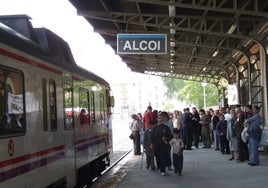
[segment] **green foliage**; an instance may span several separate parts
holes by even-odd
[[[170,99],[174,98],[181,101],[186,101],[186,103],[190,106],[195,106],[200,109],[204,107],[204,87],[200,84],[202,83],[198,82],[187,81],[171,78],[162,78],[164,84],[167,88],[167,92],[165,94],[168,99]],[[206,107],[210,106],[214,106],[218,105],[218,100],[219,102],[218,95],[218,91],[216,87],[216,86],[209,84],[205,87],[206,101]]]
[[[165,94],[166,97],[172,99],[170,98],[175,98],[179,99],[177,94],[179,90],[182,90],[180,89],[184,88],[185,84],[183,80],[171,78],[166,77],[162,77],[162,80],[164,84],[167,88],[167,92]]]
[[[174,104],[173,104],[169,102],[165,102],[161,105],[163,106],[163,110],[168,111],[172,111],[174,108],[175,107]]]

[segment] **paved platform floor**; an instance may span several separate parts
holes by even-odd
[[[110,188],[114,187],[119,188],[176,188],[180,187],[183,188],[208,188],[206,187],[215,188],[263,188],[268,187],[268,153],[260,152],[260,166],[249,166],[247,161],[243,163],[238,163],[235,161],[229,161],[230,155],[223,155],[218,151],[213,150],[213,149],[197,149],[189,151],[188,150],[184,151],[184,164],[182,177],[174,174],[174,171],[167,171],[167,176],[161,176],[160,171],[153,171],[145,169],[145,157],[143,161],[143,167],[141,170],[141,156],[133,156],[132,152],[112,170],[98,180],[92,187],[103,188]]]

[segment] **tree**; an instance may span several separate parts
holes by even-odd
[[[170,99],[175,98],[179,100],[178,95],[177,95],[179,90],[180,91],[183,87],[184,89],[185,84],[183,80],[179,79],[164,77],[162,77],[162,80],[164,84],[167,88],[167,92],[165,94],[166,97]]]
[[[203,89],[204,89],[200,82],[187,81],[171,78],[162,78],[164,84],[167,88],[166,97],[170,99],[175,98],[178,100],[185,101],[188,106],[195,106],[200,109],[200,108],[204,108],[204,98],[203,93],[204,95]],[[217,87],[211,84],[208,84],[205,89],[206,97],[206,105],[207,107],[212,106],[217,106],[218,104],[218,92]]]

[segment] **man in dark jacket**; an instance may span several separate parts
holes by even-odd
[[[170,153],[169,146],[169,141],[171,140],[172,136],[170,129],[167,125],[163,124],[163,119],[161,114],[159,114],[157,118],[158,123],[154,127],[152,130],[152,143],[155,150],[155,154],[157,165],[157,166],[160,170],[162,176],[165,176],[166,174],[166,167],[168,166]]]
[[[184,112],[181,119],[182,125],[183,137],[183,141],[185,144],[185,149],[187,150],[191,150],[191,148],[193,139],[192,124],[191,126],[192,119],[191,114],[188,107],[183,110]]]
[[[144,144],[146,155],[146,167],[147,169],[151,168],[151,170],[155,170],[154,155],[154,148],[152,142],[152,135],[153,123],[151,122],[149,122],[149,129],[146,130],[144,134]]]
[[[196,108],[194,107],[192,108],[191,123],[193,131],[194,145],[197,149],[198,148],[199,138],[200,135],[199,134],[200,122],[199,124],[200,118],[199,114]]]

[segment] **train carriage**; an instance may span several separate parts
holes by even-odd
[[[112,150],[111,129],[107,128],[112,106],[109,85],[105,80],[86,70],[76,65],[68,45],[64,40],[45,28],[33,28],[29,17],[25,15],[18,15],[14,16],[0,16],[0,121],[0,187],[78,187],[86,184],[99,175],[109,163],[109,154]]]

